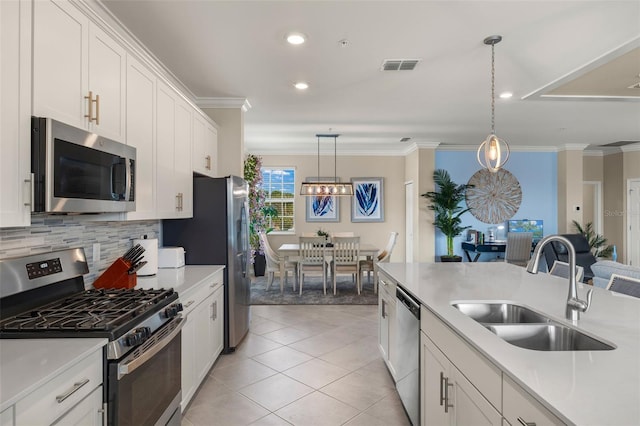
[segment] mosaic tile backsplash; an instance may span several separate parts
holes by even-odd
[[[83,247],[85,252],[90,271],[84,278],[86,286],[90,285],[101,273],[132,246],[133,239],[140,238],[145,234],[150,238],[158,238],[161,226],[159,221],[103,222],[97,222],[89,216],[70,216],[40,215],[32,217],[32,223],[31,227],[11,228],[0,228],[0,259],[54,251],[67,248]],[[100,250],[99,259],[93,259],[94,244],[99,244]]]

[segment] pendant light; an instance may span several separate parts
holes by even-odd
[[[337,138],[340,134],[316,134],[317,139],[318,153],[317,161],[318,167],[317,182],[310,182],[306,181],[302,183],[300,195],[311,196],[335,196],[344,195],[353,196],[353,185],[350,183],[340,183],[337,179]],[[334,138],[334,179],[332,182],[326,181],[320,182],[320,138]]]
[[[499,35],[493,35],[484,39],[484,45],[491,45],[491,124],[491,132],[487,137],[480,145],[477,152],[477,159],[480,165],[491,172],[497,172],[508,160],[510,152],[509,147],[506,141],[496,136],[495,131],[495,44],[499,43],[503,38]]]

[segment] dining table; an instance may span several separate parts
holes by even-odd
[[[277,253],[281,256],[280,269],[280,273],[281,281],[285,273],[285,264],[289,259],[291,257],[295,257],[299,255],[299,250],[300,248],[299,243],[284,243],[278,248]],[[377,255],[379,251],[379,248],[372,244],[368,243],[361,243],[359,247],[360,255],[364,258],[371,258]],[[332,246],[326,246],[325,249],[328,255],[332,252],[333,248]]]

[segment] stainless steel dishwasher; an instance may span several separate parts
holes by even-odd
[[[396,290],[397,304],[397,328],[396,332],[397,346],[396,387],[402,402],[411,422],[415,426],[420,425],[420,412],[419,363],[420,313],[420,303],[398,286]]]

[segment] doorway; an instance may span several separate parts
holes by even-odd
[[[627,264],[636,266],[640,265],[640,179],[627,180],[627,258]]]
[[[588,223],[592,223],[594,231],[598,234],[603,234],[603,217],[602,194],[602,182],[598,181],[583,181],[583,226]]]
[[[405,258],[405,263],[412,263],[414,259],[413,249],[414,245],[414,231],[413,227],[414,217],[414,198],[413,181],[405,182],[405,233],[406,237]]]

